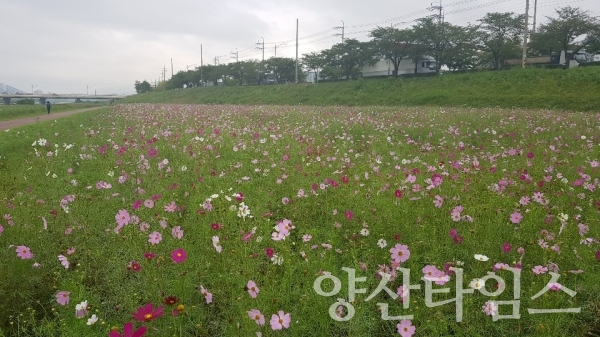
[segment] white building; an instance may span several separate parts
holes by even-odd
[[[424,56],[419,59],[416,65],[411,58],[405,58],[401,60],[398,70],[398,75],[420,73],[430,73],[435,72],[436,66],[436,62],[434,58],[429,56]],[[393,64],[388,60],[381,60],[371,66],[367,65],[362,68],[362,77],[381,76],[393,76],[394,70]]]

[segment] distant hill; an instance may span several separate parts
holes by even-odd
[[[0,93],[6,93],[4,92],[11,93],[26,93],[26,91],[21,90],[5,84],[1,83],[0,84]]]

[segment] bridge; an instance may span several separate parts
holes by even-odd
[[[78,100],[87,99],[110,100],[117,100],[123,98],[127,96],[121,95],[98,95],[76,94],[20,94],[0,94],[4,104],[9,105],[11,99],[38,99],[40,104],[45,104],[47,100],[58,99],[71,99]]]

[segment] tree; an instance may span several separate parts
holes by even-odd
[[[477,35],[477,28],[474,26],[461,27],[463,26],[448,25],[445,34],[448,43],[446,47],[444,64],[451,70],[460,70],[471,69],[480,63],[480,57],[475,40]]]
[[[193,79],[194,71],[189,70],[187,71],[179,71],[168,80],[166,86],[167,90],[182,88],[186,87],[193,83]]]
[[[520,54],[520,49],[525,22],[525,15],[517,15],[513,13],[488,13],[485,17],[479,20],[481,23],[478,28],[478,33],[477,40],[479,47],[484,53],[484,60],[490,63],[494,69],[499,70],[504,66],[505,60],[512,58],[518,58]]]
[[[257,82],[260,77],[259,62],[252,60],[247,61],[242,61],[236,62],[229,64],[229,74],[234,77],[237,81],[238,85],[240,85]]]
[[[444,63],[445,52],[449,44],[449,43],[445,36],[449,30],[450,24],[436,21],[431,17],[426,17],[417,20],[417,24],[413,26],[414,38],[416,43],[420,44],[424,49],[423,51],[436,59],[436,73]]]
[[[316,83],[318,83],[319,72],[326,64],[325,56],[322,52],[318,53],[316,52],[312,52],[307,54],[304,54],[302,60],[302,64],[307,68],[314,71],[316,76]]]
[[[373,46],[374,56],[380,59],[385,59],[390,61],[394,68],[394,77],[398,77],[398,70],[402,59],[412,56],[414,35],[411,29],[400,30],[392,27],[378,27],[370,32],[371,42]]]
[[[365,42],[361,42],[355,39],[347,39],[342,43],[335,44],[331,49],[323,51],[325,57],[326,65],[322,71],[322,73],[337,79],[344,77],[346,79],[355,79],[359,76],[361,68],[366,64],[374,64],[376,61],[373,56],[371,45]]]
[[[136,81],[134,86],[137,93],[144,93],[152,91],[151,86],[145,79],[143,82]]]
[[[201,73],[203,81],[212,82],[214,86],[217,84],[217,80],[223,78],[227,72],[227,66],[222,64],[216,65],[212,65],[208,64],[210,65],[205,65],[199,68],[199,70]]]
[[[589,12],[568,6],[556,10],[558,17],[556,18],[547,17],[549,21],[546,24],[540,25],[538,32],[532,36],[532,47],[537,50],[544,52],[560,51],[565,53],[565,66],[568,68],[574,54],[585,48],[595,40],[600,29],[597,18],[590,16]]]
[[[266,62],[265,68],[266,72],[270,72],[274,74],[276,78],[278,83],[290,83],[295,81],[295,60],[291,58],[271,57]]]

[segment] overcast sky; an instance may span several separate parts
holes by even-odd
[[[345,37],[368,41],[368,32],[378,26],[412,27],[415,19],[433,14],[428,8],[433,4],[431,0],[178,0],[168,2],[155,0],[55,0],[1,0],[0,82],[27,92],[38,89],[44,92],[65,93],[114,93],[125,94],[134,93],[134,82],[146,80],[152,83],[159,79],[165,66],[168,79],[171,75],[171,58],[174,73],[200,66],[202,45],[202,64],[214,64],[217,56],[219,64],[232,62],[236,47],[240,60],[262,59],[262,42],[264,37],[264,59],[274,56],[276,44],[278,57],[295,57],[296,19],[299,20],[299,57],[306,53],[330,48],[335,43],[341,42],[341,29],[333,28],[344,26]],[[525,0],[443,0],[446,21],[460,25],[475,23],[488,12],[525,12]],[[553,16],[555,8],[568,5],[590,11],[592,15],[600,16],[600,0],[538,0],[537,22],[545,22],[545,16]],[[535,0],[530,0],[532,8]]]

